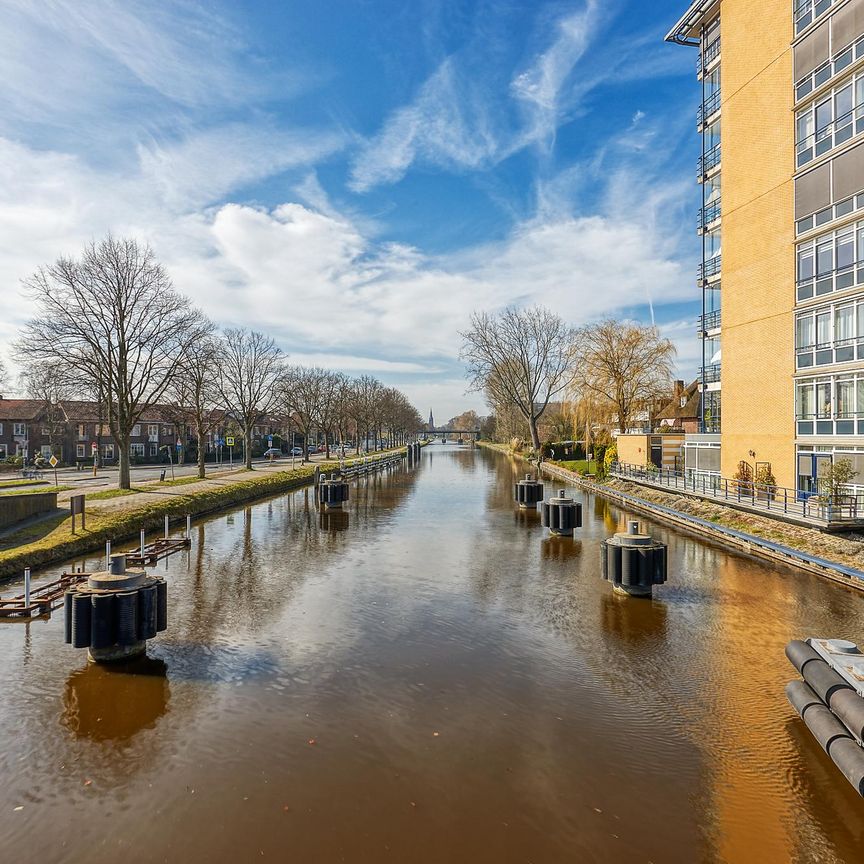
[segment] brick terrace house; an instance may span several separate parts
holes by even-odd
[[[39,452],[46,444],[50,446],[50,423],[48,425],[46,407],[44,401],[27,399],[8,399],[0,396],[0,459]]]
[[[676,430],[680,430],[686,433],[698,433],[700,429],[700,415],[701,401],[700,382],[698,378],[685,388],[683,381],[676,381],[674,387],[673,398],[655,415],[654,420],[655,425],[661,425],[665,424]]]

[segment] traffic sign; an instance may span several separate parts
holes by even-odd
[[[271,447],[273,443],[273,435],[268,435],[268,443],[269,443]]]
[[[98,445],[97,442],[92,442],[91,445],[91,450],[93,454],[97,453],[98,449]]]
[[[234,437],[229,436],[225,439],[227,447],[233,447],[234,445]]]
[[[52,468],[56,468],[56,467],[59,463],[59,461],[55,455],[52,455],[48,461]]]
[[[225,440],[221,437],[216,439],[216,446],[220,446],[220,447],[225,445]]]

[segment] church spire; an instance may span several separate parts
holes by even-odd
[[[428,427],[430,431],[434,430],[435,426],[434,425],[433,413],[431,409],[430,410],[429,420],[428,423]]]

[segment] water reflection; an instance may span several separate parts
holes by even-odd
[[[144,656],[123,664],[102,664],[88,663],[86,667],[73,672],[66,681],[61,722],[75,737],[103,741],[122,741],[130,739],[143,729],[152,728],[167,710],[170,697],[170,688],[167,676],[168,666],[163,660]]]
[[[626,597],[612,591],[611,587],[600,596],[600,615],[604,632],[629,651],[630,646],[643,647],[647,643],[665,642],[667,635],[668,608],[665,602],[655,599]]]
[[[580,540],[571,537],[553,536],[548,536],[541,541],[541,555],[543,560],[555,560],[563,562],[578,557],[582,551],[582,544]]]
[[[348,530],[350,520],[349,513],[342,510],[327,510],[322,508],[319,513],[319,526],[323,531],[332,532],[338,532]]]

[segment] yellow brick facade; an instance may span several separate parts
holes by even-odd
[[[721,471],[724,476],[734,476],[739,462],[770,462],[778,484],[795,488],[794,405],[794,314],[795,294],[794,205],[794,132],[791,41],[793,29],[791,0],[723,0],[721,5],[722,75],[721,139],[722,143],[722,386]]]

